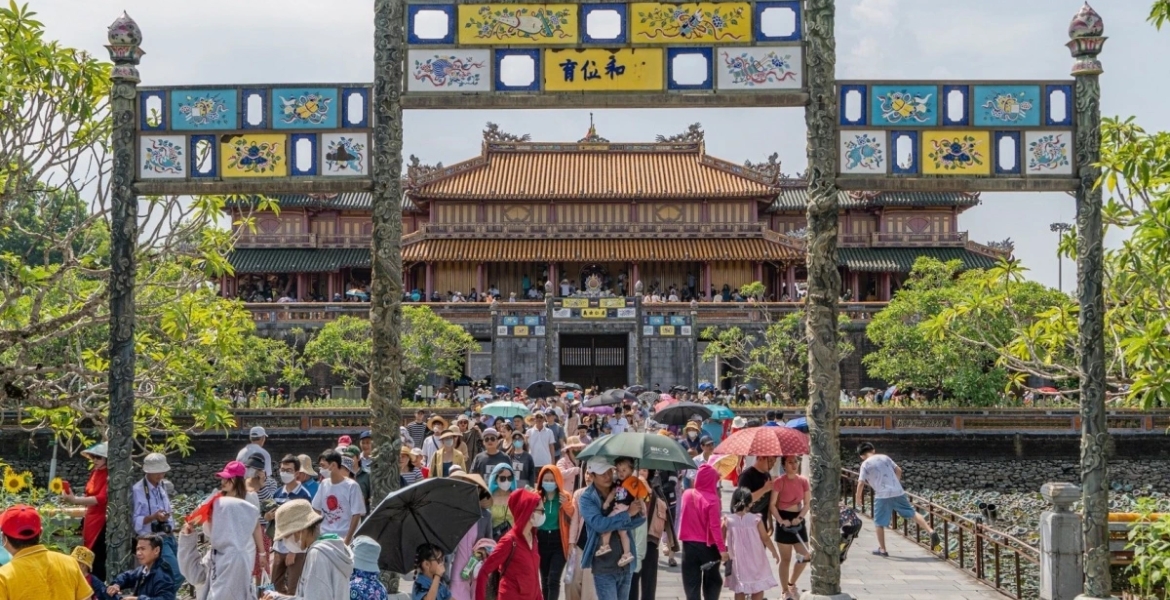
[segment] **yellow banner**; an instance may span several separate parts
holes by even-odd
[[[568,308],[587,308],[589,305],[589,300],[586,298],[567,298],[563,300],[563,307]]]
[[[515,326],[513,329],[513,335],[519,337],[524,337],[529,335],[529,326]]]
[[[223,178],[259,178],[286,177],[289,173],[287,135],[279,134],[247,134],[232,136],[220,142],[220,173]]]
[[[569,4],[469,4],[458,6],[457,21],[458,41],[459,45],[519,45],[542,44],[572,44],[577,42],[579,37],[578,6]]]
[[[665,336],[674,336],[676,332],[675,326],[665,325],[660,327],[660,335]]]
[[[751,26],[752,12],[750,2],[725,2],[715,3],[703,2],[680,4],[645,3],[631,3],[629,7],[631,28],[631,39],[632,43],[675,44],[682,42],[705,43],[746,43],[751,41]]]
[[[647,48],[613,50],[589,48],[585,49],[543,50],[544,90],[558,92],[575,91],[657,91],[665,88],[664,50]]]
[[[599,301],[599,305],[604,308],[623,308],[626,306],[625,302],[625,298],[601,298]]]
[[[607,310],[603,308],[585,308],[581,310],[581,318],[598,319],[603,319],[607,317]]]
[[[963,176],[978,175],[990,175],[992,162],[990,151],[990,131],[961,131],[922,131],[922,150],[920,159],[923,174]]]

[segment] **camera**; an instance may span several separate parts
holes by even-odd
[[[168,519],[167,521],[157,522],[150,523],[150,528],[152,533],[164,534],[169,535],[173,533],[173,528]]]

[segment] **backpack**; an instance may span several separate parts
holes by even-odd
[[[502,567],[490,573],[487,580],[485,592],[485,600],[498,600],[499,596],[499,589],[503,572],[507,570],[514,553],[516,547],[516,543],[513,539],[508,557],[505,561]]]

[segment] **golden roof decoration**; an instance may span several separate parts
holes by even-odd
[[[532,139],[530,134],[524,134],[519,136],[502,131],[497,123],[488,122],[483,133],[484,142],[494,143],[492,142],[503,143],[528,142]]]
[[[610,143],[610,140],[602,137],[598,134],[593,121],[593,114],[590,112],[590,124],[589,129],[585,137],[579,140],[578,143]]]
[[[655,139],[659,143],[695,143],[704,141],[704,132],[700,123],[696,122],[688,126],[687,130],[682,133],[671,136],[658,135]]]

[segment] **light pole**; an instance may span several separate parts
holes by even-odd
[[[1062,285],[1062,259],[1060,255],[1060,240],[1065,233],[1073,229],[1072,224],[1061,222],[1050,223],[1050,231],[1058,234],[1057,250],[1058,268],[1058,291],[1063,292]]]

